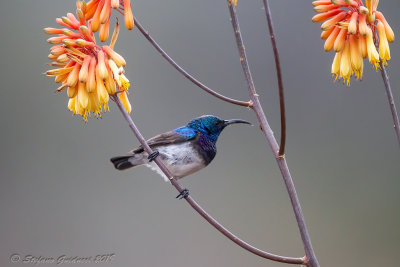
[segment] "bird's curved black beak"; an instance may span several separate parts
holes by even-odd
[[[224,120],[224,125],[227,126],[233,124],[239,124],[239,123],[252,125],[252,124],[246,121],[239,119],[232,119],[230,120]]]

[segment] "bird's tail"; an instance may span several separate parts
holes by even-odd
[[[140,165],[141,165],[147,162],[145,162],[145,158],[143,154],[136,154],[132,155],[124,156],[119,156],[111,158],[110,160],[114,165],[115,168],[119,170],[123,170]]]

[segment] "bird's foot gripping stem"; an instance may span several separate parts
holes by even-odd
[[[159,157],[159,152],[158,150],[154,150],[148,157],[149,162],[152,162],[158,155]]]
[[[181,199],[185,198],[186,199],[189,195],[189,190],[185,188],[185,189],[182,190],[179,195],[176,196],[177,199]]]

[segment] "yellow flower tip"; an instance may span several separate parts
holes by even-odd
[[[79,83],[78,86],[78,91],[77,98],[78,96],[79,105],[81,106],[82,110],[84,110],[88,107],[89,101],[89,95],[85,87],[85,84],[83,83]]]
[[[340,61],[340,77],[342,77],[345,82],[346,80],[348,85],[349,85],[350,75],[351,77],[352,71],[351,61],[350,52],[350,45],[349,41],[346,41],[344,46]]]
[[[109,97],[108,93],[104,84],[104,82],[101,78],[97,76],[96,83],[97,81],[97,88],[96,86],[98,99],[100,104],[104,104],[108,102],[109,98]],[[96,74],[99,75],[99,73]]]
[[[372,64],[377,70],[380,61],[379,59],[379,55],[377,51],[373,40],[372,31],[373,30],[369,29],[368,34],[366,38],[367,48],[368,57],[370,64]]]
[[[120,99],[124,107],[128,113],[131,113],[131,105],[127,96],[127,94],[125,90],[124,92],[123,92],[119,94],[118,95],[118,96]]]
[[[379,36],[379,55],[382,62],[385,66],[387,65],[387,61],[390,60],[390,50],[386,34],[384,23],[379,20],[378,19],[377,28]]]
[[[357,73],[361,70],[362,66],[362,63],[363,59],[360,50],[357,37],[355,35],[351,35],[349,36],[350,52],[351,62],[353,71]]]
[[[335,82],[338,76],[339,78],[340,72],[340,61],[341,53],[335,53],[335,56],[333,61],[331,70],[332,76],[335,76]]]
[[[117,53],[108,46],[103,46],[103,51],[111,58],[112,58],[115,63],[119,66],[125,66],[126,64],[126,62],[122,56]]]
[[[68,101],[68,102],[67,106],[69,110],[73,112],[73,116],[74,115],[76,114],[75,105],[76,97],[72,98],[71,97]]]
[[[123,74],[120,75],[121,86],[120,86],[122,90],[126,90],[124,91],[128,90],[129,86],[130,87],[129,79],[128,81],[127,77]]]

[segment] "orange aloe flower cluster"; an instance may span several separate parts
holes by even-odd
[[[91,20],[87,21],[86,18],[87,7],[85,2],[77,1],[77,17],[70,13],[65,17],[55,19],[57,23],[65,27],[61,29],[55,28],[45,28],[44,31],[48,34],[57,35],[46,40],[53,45],[50,49],[49,59],[55,62],[49,64],[60,68],[50,70],[44,73],[48,76],[55,77],[55,81],[62,84],[56,91],[66,90],[69,98],[68,107],[74,114],[80,114],[86,122],[92,111],[97,117],[101,116],[101,112],[108,110],[109,95],[118,94],[127,111],[131,112],[131,106],[127,97],[127,90],[130,85],[129,80],[125,77],[123,68],[126,64],[124,58],[113,50],[116,41],[118,36],[119,26],[117,22],[110,45],[101,47],[96,44],[95,38],[91,29]]]
[[[335,76],[335,81],[342,78],[346,82],[348,87],[350,84],[350,77],[354,74],[356,78],[362,80],[363,72],[363,59],[368,58],[369,62],[377,69],[381,61],[385,67],[390,56],[389,42],[393,42],[395,37],[393,32],[390,26],[381,12],[377,11],[379,0],[365,0],[365,6],[362,0],[319,0],[313,2],[314,10],[319,13],[312,18],[312,21],[317,23],[322,22],[321,29],[322,29],[321,38],[326,40],[324,48],[327,52],[333,49],[336,53],[332,65],[332,75]]]
[[[104,42],[108,39],[109,35],[109,26],[112,9],[114,9],[124,14],[126,28],[130,30],[133,28],[134,24],[133,16],[131,6],[130,0],[92,0],[88,2],[85,16],[86,20],[92,19],[91,28],[92,32],[96,32],[100,30],[99,35],[100,41]]]

